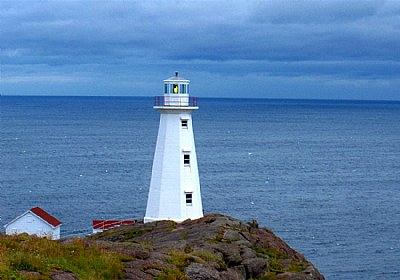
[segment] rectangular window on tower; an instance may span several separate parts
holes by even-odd
[[[187,130],[188,126],[188,120],[181,120],[181,124],[182,128],[186,128]]]
[[[192,193],[187,192],[186,194],[185,192],[186,206],[192,206]]]
[[[190,166],[190,155],[188,154],[184,154],[184,166]]]

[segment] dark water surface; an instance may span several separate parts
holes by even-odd
[[[311,101],[292,100],[200,99],[200,110],[194,112],[193,118],[204,209],[206,213],[216,212],[223,213],[248,221],[255,219],[262,225],[270,228],[294,248],[304,254],[329,279],[400,279],[400,103],[389,102]],[[7,97],[1,96],[0,145],[0,227],[36,204],[62,220],[62,236],[90,233],[92,219],[139,218],[144,216],[160,113],[152,109],[153,98],[83,97]]]

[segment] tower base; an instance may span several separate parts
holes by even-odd
[[[158,218],[148,217],[144,217],[144,223],[148,223],[152,222],[165,220],[168,221],[173,221],[177,223],[180,223],[186,220],[195,220],[203,217],[203,215],[202,215],[198,217],[193,217],[179,220],[175,219],[167,218]]]

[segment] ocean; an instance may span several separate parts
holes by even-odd
[[[302,253],[329,279],[400,279],[400,102],[242,99],[223,99],[201,98],[199,102],[200,109],[192,113],[204,211],[208,213],[223,213],[246,221],[257,220],[260,225],[271,229],[292,247]],[[61,236],[84,235],[90,233],[92,219],[142,219],[145,211],[159,121],[159,112],[153,109],[153,97],[22,97],[0,96],[0,226],[3,231],[3,225],[34,206],[40,206],[63,222]]]

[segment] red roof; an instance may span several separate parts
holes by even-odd
[[[135,221],[133,220],[94,220],[92,221],[93,229],[107,229],[118,226],[125,225],[130,225],[135,223]]]
[[[30,211],[34,213],[34,214],[38,216],[51,225],[55,227],[61,224],[62,224],[59,220],[54,217],[39,207],[35,207],[30,210]]]

